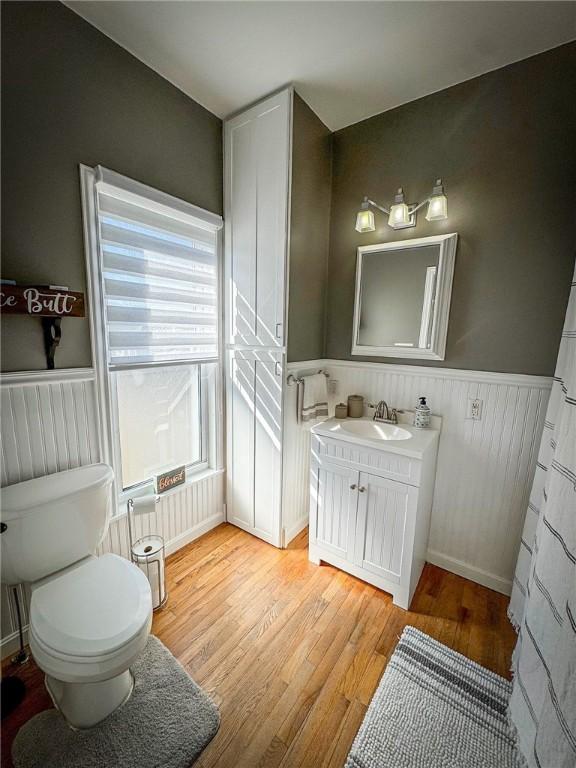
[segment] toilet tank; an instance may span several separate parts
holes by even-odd
[[[93,554],[106,533],[112,511],[112,493],[113,471],[107,464],[94,464],[37,478],[3,488],[1,492],[0,517],[4,529],[0,536],[1,553],[0,576],[3,583],[34,582]]]

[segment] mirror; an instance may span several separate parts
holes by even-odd
[[[438,236],[358,247],[352,355],[402,357],[444,360],[457,234]]]

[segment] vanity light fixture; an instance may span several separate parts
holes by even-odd
[[[428,209],[425,217],[428,221],[447,220],[447,198],[444,192],[444,188],[441,179],[437,179],[431,196],[428,201]]]
[[[356,226],[356,230],[359,232],[370,232],[375,230],[374,213],[368,209],[368,203],[366,200],[362,205],[362,209],[357,213]]]
[[[421,203],[410,205],[406,203],[402,187],[399,188],[394,198],[394,202],[389,209],[379,205],[369,198],[365,197],[356,218],[356,230],[361,233],[375,231],[374,215],[370,208],[378,209],[388,216],[388,225],[395,229],[414,227],[416,223],[416,212],[425,205],[429,205],[425,218],[429,221],[447,220],[447,200],[441,178],[437,179],[433,188],[432,195]]]

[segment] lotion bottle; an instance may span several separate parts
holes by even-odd
[[[427,405],[425,397],[420,397],[418,406],[416,407],[414,415],[414,426],[417,428],[428,428],[430,425],[430,421],[431,411],[429,406]]]

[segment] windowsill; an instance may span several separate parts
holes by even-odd
[[[170,490],[158,495],[159,499],[163,499],[179,493],[186,488],[191,487],[213,476],[224,474],[225,468],[209,468],[197,472],[188,477],[184,483]],[[132,498],[130,492],[123,492],[118,499],[118,512],[112,516],[111,521],[116,520],[126,516],[126,504],[129,498]],[[132,497],[138,498],[154,495],[155,494],[147,492],[149,488],[153,489],[153,481],[149,486],[145,486],[139,489],[141,492]]]

